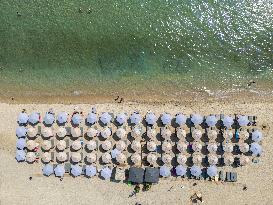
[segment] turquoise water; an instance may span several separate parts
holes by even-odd
[[[0,67],[1,93],[16,93],[20,88],[21,93],[39,93],[42,89],[54,94],[69,93],[75,90],[80,90],[86,94],[91,93],[99,94],[107,89],[111,92],[122,89],[126,92],[134,92],[137,88],[155,92],[165,90],[176,92],[183,89],[194,90],[206,88],[213,89],[227,89],[235,86],[243,86],[252,79],[272,87],[273,43],[273,5],[272,1],[245,1],[241,0],[237,1],[158,0],[152,1],[134,0],[72,1],[0,0]]]

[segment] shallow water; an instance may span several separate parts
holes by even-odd
[[[142,92],[169,95],[182,95],[186,92],[204,91],[209,92],[245,89],[249,81],[256,81],[255,93],[272,92],[273,62],[273,47],[272,43],[273,29],[272,1],[224,1],[189,1],[168,0],[146,1],[121,0],[111,1],[69,1],[1,0],[0,5],[1,14],[0,19],[0,94],[8,96],[19,95],[39,95],[43,93],[49,95],[109,95],[122,92],[123,95],[133,95],[140,97]]]

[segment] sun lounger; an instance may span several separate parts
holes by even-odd
[[[55,146],[54,139],[51,139],[51,148],[53,148]]]
[[[55,156],[55,153],[53,152],[51,152],[51,161],[54,161],[55,157],[54,159]]]
[[[230,180],[233,182],[237,182],[237,173],[235,172],[231,172],[230,175]]]
[[[37,135],[41,135],[41,126],[38,126],[38,128]]]
[[[230,172],[226,172],[226,181],[231,182],[231,173]]]
[[[65,127],[67,134],[65,135],[70,136],[71,134],[71,127]]]
[[[220,171],[219,173],[219,177],[221,181],[225,181],[225,177],[226,178],[223,171]]]
[[[125,169],[118,167],[115,168],[114,176],[116,181],[121,181],[125,180]]]
[[[82,175],[85,175],[86,165],[83,165],[82,168]]]
[[[71,168],[71,164],[69,163],[65,163],[64,169],[65,167],[65,173],[70,173]]]

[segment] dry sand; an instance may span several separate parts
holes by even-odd
[[[47,111],[50,107],[54,108],[56,112],[64,110],[68,112],[73,110],[74,106],[57,104],[48,105],[42,104],[0,104],[0,205],[13,204],[109,204],[129,205],[138,202],[142,204],[191,204],[190,197],[195,191],[199,191],[203,194],[204,204],[230,204],[235,205],[245,204],[249,205],[264,204],[273,204],[273,174],[272,170],[273,164],[272,133],[273,109],[273,105],[270,101],[260,102],[242,102],[234,103],[230,102],[226,103],[222,102],[209,103],[199,102],[180,104],[145,104],[135,103],[113,104],[96,104],[97,112],[106,111],[111,111],[116,113],[122,110],[129,112],[136,110],[143,112],[151,110],[159,114],[165,110],[174,114],[179,111],[189,114],[194,111],[199,112],[205,115],[212,113],[224,113],[229,114],[238,113],[258,116],[258,126],[266,125],[264,132],[267,134],[263,141],[264,153],[259,164],[252,164],[235,170],[238,174],[238,183],[220,183],[205,181],[200,181],[176,179],[161,180],[158,185],[154,185],[150,191],[146,192],[141,192],[136,196],[128,198],[134,188],[122,183],[107,182],[96,178],[92,179],[81,177],[76,178],[66,177],[61,182],[58,178],[52,177],[44,177],[37,175],[42,172],[39,164],[31,165],[24,163],[18,163],[14,160],[16,139],[15,132],[17,115],[24,107],[29,112],[36,110],[43,112]],[[78,105],[86,113],[90,110],[91,105]],[[243,185],[247,185],[247,190],[243,191]],[[28,180],[30,176],[34,176],[32,180]],[[192,186],[195,181],[197,186]]]

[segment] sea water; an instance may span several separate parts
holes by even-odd
[[[53,95],[88,94],[99,95],[123,92],[123,94],[157,93],[163,95],[181,95],[186,92],[207,91],[213,93],[220,90],[238,90],[246,88],[253,82],[261,86],[255,92],[272,91],[273,63],[273,4],[271,0],[239,0],[235,1],[225,0],[155,0],[151,1],[137,0],[104,0],[98,1],[76,0],[41,1],[33,0],[0,0],[0,95],[39,95],[44,94]]]

